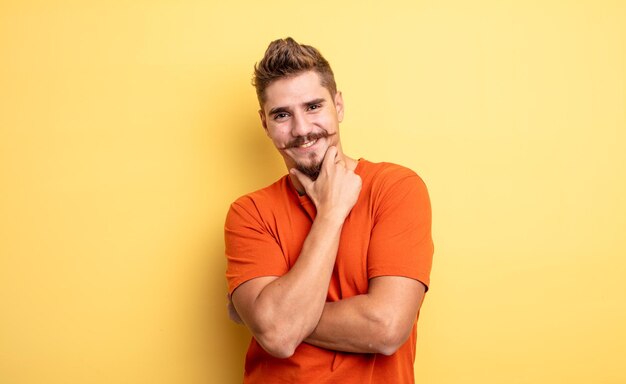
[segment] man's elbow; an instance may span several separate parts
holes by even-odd
[[[274,357],[283,359],[291,357],[295,352],[296,349],[302,342],[313,330],[308,327],[300,321],[293,321],[293,319],[285,320],[278,319],[271,311],[264,311],[262,316],[257,316],[254,322],[250,322],[246,324],[256,340],[265,351]]]
[[[257,341],[265,351],[274,357],[283,359],[291,357],[295,352],[295,350],[300,343],[287,337],[284,337],[284,335],[268,334],[261,334],[254,336]]]
[[[400,324],[391,320],[382,323],[381,325],[379,339],[376,345],[376,353],[379,353],[383,355],[390,356],[394,354],[406,342],[410,335],[412,328],[412,324],[408,327],[404,324]]]
[[[402,343],[395,343],[387,342],[385,343],[381,343],[378,348],[376,352],[383,355],[388,356],[390,356],[394,354],[401,347]]]

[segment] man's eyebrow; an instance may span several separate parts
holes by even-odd
[[[273,107],[275,108],[270,109],[268,113],[269,115],[273,115],[277,113],[289,113],[290,111],[288,107]],[[302,106],[308,107],[308,106],[316,104],[323,104],[327,100],[323,98],[318,98],[302,103]]]
[[[269,110],[268,114],[271,115],[281,112],[289,112],[289,109],[286,107],[276,107]]]
[[[325,102],[326,100],[323,98],[318,98],[304,103],[304,105],[308,106],[310,105],[317,104],[321,104]]]

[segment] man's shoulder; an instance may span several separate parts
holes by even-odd
[[[362,159],[360,160],[362,166],[360,174],[362,178],[366,179],[374,185],[387,186],[408,178],[414,178],[423,184],[423,181],[417,173],[408,167],[394,163],[388,162],[372,162]]]

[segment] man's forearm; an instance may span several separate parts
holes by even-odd
[[[305,342],[323,348],[347,352],[360,353],[381,353],[387,355],[392,354],[408,339],[424,296],[425,287],[419,282],[408,278],[393,276],[385,276],[371,280],[370,290],[368,294],[359,295],[335,302],[326,303],[320,320],[313,333],[306,338]]]
[[[281,357],[289,356],[306,336],[311,333],[319,321],[325,303],[329,282],[338,248],[340,234],[343,222],[340,220],[317,217],[304,243],[298,260],[287,274],[274,279],[262,288],[258,294],[253,297],[240,295],[239,289],[235,292],[234,303],[245,322],[262,346],[269,352]]]
[[[386,328],[381,324],[381,320],[375,316],[375,311],[368,307],[371,301],[368,295],[361,295],[335,302],[327,302],[319,322],[313,333],[306,338],[304,342],[323,348],[347,352],[360,353],[379,353],[382,349],[380,343],[386,337],[382,334]]]

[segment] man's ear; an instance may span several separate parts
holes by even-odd
[[[261,120],[262,125],[267,135],[267,132],[268,134],[267,127],[266,118],[263,110],[261,108],[258,112],[259,116]]]
[[[344,104],[342,96],[342,93],[338,90],[335,95],[334,102],[337,113],[338,121],[342,122],[344,115]]]

